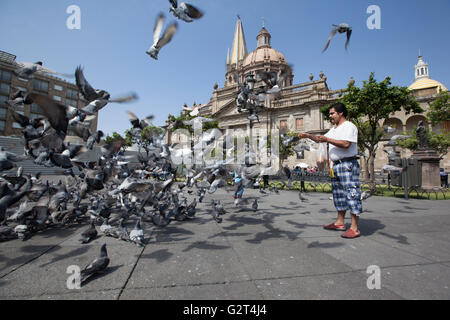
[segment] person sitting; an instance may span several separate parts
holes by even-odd
[[[161,168],[155,172],[156,176],[165,181],[166,179],[167,181],[167,175],[171,173],[172,169],[171,163],[165,159],[163,160],[163,164]]]

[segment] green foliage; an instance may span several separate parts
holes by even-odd
[[[445,156],[448,152],[448,148],[450,147],[450,133],[446,133],[442,132],[438,133],[434,132],[430,132],[427,128],[427,133],[429,141],[430,148],[438,152],[441,157]],[[401,140],[397,141],[398,146],[414,151],[418,149],[418,140],[415,134],[415,130],[409,133],[409,138],[405,140]]]
[[[116,132],[113,132],[112,136],[106,136],[105,141],[107,144],[114,142],[120,142],[122,151],[123,151],[127,148],[132,146],[133,145],[133,141],[127,135],[125,138]]]
[[[168,120],[172,123],[177,123],[174,127],[169,130],[172,134],[175,130],[180,129],[185,129],[189,131],[190,133],[194,133],[194,131],[193,126],[187,125],[184,124],[183,121],[189,121],[194,119],[198,116],[192,116],[182,111],[178,117],[171,115],[168,116]],[[216,128],[219,128],[219,122],[217,119],[216,121],[210,122],[204,122],[202,125],[202,132],[208,131],[208,130]],[[211,118],[212,120],[212,117],[204,116],[206,118]]]
[[[430,110],[427,114],[427,116],[432,123],[434,125],[440,123],[444,121],[450,121],[450,101],[449,103],[450,97],[447,91],[442,91],[439,96],[434,102],[430,104]]]
[[[279,150],[280,160],[284,160],[288,159],[288,157],[295,155],[295,152],[293,148],[296,144],[295,142],[292,142],[286,146],[282,144],[281,134],[279,140]],[[271,148],[271,144],[272,140],[271,138],[271,134],[270,133],[267,137],[267,149],[270,150]],[[296,137],[298,134],[294,132],[289,132],[285,134],[289,137]]]

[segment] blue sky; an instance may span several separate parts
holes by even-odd
[[[306,82],[311,72],[317,80],[320,71],[325,72],[330,89],[345,88],[352,75],[359,86],[374,71],[378,81],[390,75],[394,85],[409,86],[414,80],[414,68],[420,48],[425,61],[429,63],[431,77],[450,88],[450,51],[448,13],[450,9],[450,0],[413,1],[401,0],[337,0],[194,0],[188,1],[205,12],[204,18],[189,24],[179,21],[179,30],[170,43],[161,50],[158,62],[144,54],[151,44],[155,19],[159,12],[165,12],[167,25],[175,19],[169,12],[169,0],[88,1],[84,0],[13,0],[1,0],[0,5],[0,49],[16,55],[18,61],[34,62],[40,60],[51,69],[66,73],[72,73],[78,65],[83,65],[88,80],[94,87],[107,90],[114,96],[134,91],[140,97],[139,101],[129,104],[110,104],[100,112],[98,128],[110,135],[114,130],[122,134],[129,126],[126,109],[141,117],[151,114],[155,116],[154,125],[163,125],[169,113],[178,115],[184,103],[205,103],[209,101],[216,81],[222,88],[224,82],[227,49],[232,46],[237,14],[241,16],[249,53],[256,48],[256,36],[261,28],[264,16],[266,29],[272,34],[272,47],[283,53],[289,63],[294,65],[294,83]],[[343,23],[351,24],[353,32],[348,52],[344,50],[345,36],[337,34],[326,53],[321,53],[331,30],[331,24]],[[66,28],[67,8],[72,4],[81,8],[81,30],[70,30]],[[365,12],[369,5],[378,5],[381,10],[381,30],[369,30],[365,24],[370,15]]]

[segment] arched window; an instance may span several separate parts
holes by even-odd
[[[421,68],[421,75],[424,75],[424,68]]]

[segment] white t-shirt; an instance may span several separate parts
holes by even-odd
[[[350,147],[346,149],[337,147],[329,143],[329,155],[331,161],[335,161],[340,160],[344,158],[353,157],[357,155],[358,151],[357,147],[358,137],[358,130],[356,126],[352,122],[346,121],[338,127],[334,126],[325,136],[336,140],[342,140],[351,142]]]

